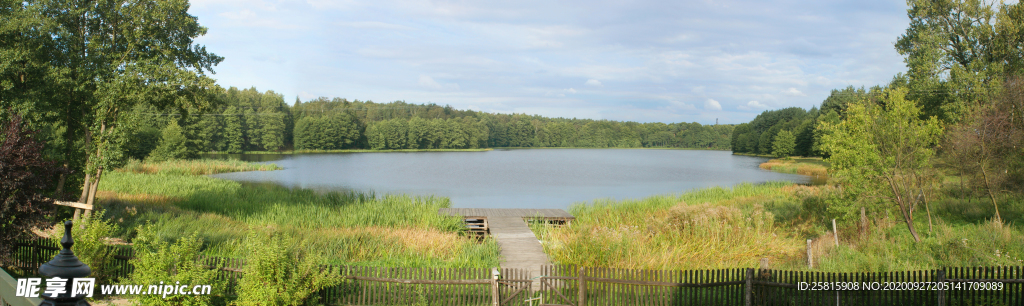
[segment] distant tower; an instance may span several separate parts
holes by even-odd
[[[716,124],[715,124],[717,127],[718,123],[718,118],[716,118]]]

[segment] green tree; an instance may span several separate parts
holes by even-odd
[[[160,143],[154,151],[150,154],[149,158],[155,161],[160,161],[172,159],[183,159],[188,157],[189,152],[186,142],[188,141],[182,133],[182,128],[178,125],[176,121],[171,121],[171,123],[163,129]]]
[[[230,106],[223,112],[225,125],[224,136],[228,153],[235,154],[243,153],[245,141],[242,117],[235,106]]]
[[[909,98],[921,101],[926,115],[934,115],[946,122],[960,122],[973,110],[991,100],[999,91],[1003,74],[1007,68],[1014,69],[1018,67],[1021,42],[1018,28],[1023,21],[1013,18],[1021,9],[1019,3],[997,6],[994,2],[974,0],[908,0],[910,23],[905,33],[898,38],[895,48],[904,56],[908,69],[906,78],[897,77],[901,84],[910,88]]]
[[[772,154],[777,157],[781,158],[790,156],[793,152],[796,145],[795,141],[796,139],[794,135],[788,130],[785,130],[778,133],[775,138],[772,147]]]
[[[882,105],[867,103],[856,103],[849,106],[846,119],[837,124],[821,121],[819,128],[825,131],[821,145],[822,149],[830,154],[829,161],[838,178],[844,183],[848,201],[829,207],[833,212],[849,217],[855,214],[856,208],[853,203],[872,202],[879,198],[895,206],[916,241],[921,241],[913,225],[913,213],[927,184],[922,180],[934,154],[933,147],[943,131],[936,117],[920,120],[921,109],[913,101],[905,100],[907,88],[885,89]]]
[[[259,116],[262,137],[260,137],[262,149],[269,151],[279,151],[285,144],[285,133],[286,125],[285,114],[281,112],[272,110],[262,110]]]
[[[145,0],[102,3],[46,0],[18,2],[29,19],[15,30],[17,34],[36,38],[40,47],[29,50],[34,58],[46,58],[45,69],[50,72],[39,90],[51,93],[48,98],[60,104],[50,110],[61,114],[58,118],[66,126],[65,139],[83,139],[87,158],[85,168],[74,172],[86,174],[83,186],[83,200],[91,205],[104,168],[110,168],[120,160],[122,146],[115,143],[125,139],[124,116],[137,104],[148,103],[162,110],[173,110],[181,114],[209,109],[213,104],[206,90],[214,85],[214,80],[206,75],[222,58],[206,51],[204,47],[194,44],[193,39],[206,34],[206,28],[199,25],[194,16],[188,14],[188,2]]]

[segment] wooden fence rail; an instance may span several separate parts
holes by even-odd
[[[1024,305],[1024,267],[955,267],[918,271],[851,273],[741,269],[689,270],[639,270],[549,265],[541,267],[541,275],[532,278],[525,270],[478,268],[408,268],[341,266],[325,266],[340,272],[347,282],[318,292],[322,302],[329,305],[409,305],[427,303],[431,305],[530,305],[525,300],[538,297],[547,305],[593,306],[600,305],[797,305],[801,306],[830,305]],[[53,258],[60,247],[51,240],[20,241],[16,246],[12,262],[3,265],[12,268],[14,277],[32,277],[41,264]],[[229,292],[243,275],[246,262],[240,258],[202,257],[201,265],[217,269],[220,278],[228,281]],[[111,246],[112,261],[107,270],[113,280],[128,277],[132,270],[129,260],[135,255],[129,246]],[[531,283],[540,282],[539,291],[531,291]]]

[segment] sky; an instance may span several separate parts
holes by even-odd
[[[819,106],[832,89],[886,84],[906,67],[892,45],[908,24],[906,1],[739,1],[723,0],[701,1],[533,1],[303,0],[193,0],[189,11],[209,32],[194,42],[225,58],[212,75],[221,86],[270,90],[284,95],[286,103],[320,97],[334,97],[382,102],[432,103],[487,112],[644,122],[688,122],[734,124],[747,122],[767,109]]]

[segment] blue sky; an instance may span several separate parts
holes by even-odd
[[[906,67],[892,44],[907,26],[906,1],[530,1],[417,1],[413,0],[333,1],[193,0],[190,10],[210,32],[196,41],[225,59],[213,75],[221,85],[281,92],[288,103],[322,96],[385,102],[433,103],[489,112],[538,114],[543,116],[657,122],[743,123],[765,110],[794,106],[806,108],[820,104],[832,88],[885,84]]]

